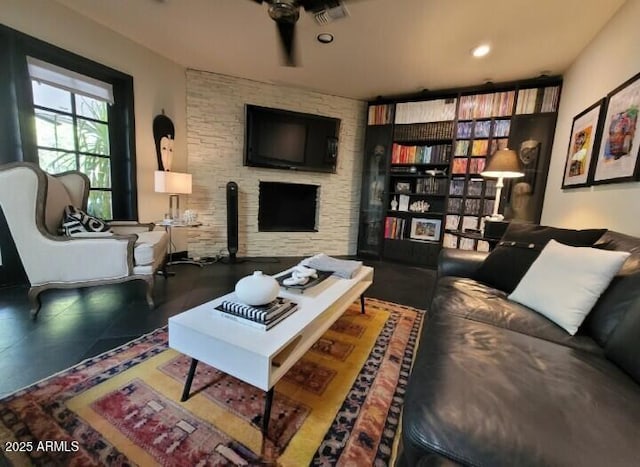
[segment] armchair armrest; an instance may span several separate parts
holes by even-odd
[[[123,235],[134,234],[139,232],[148,231],[152,231],[155,227],[155,223],[140,223],[136,221],[113,221],[109,223],[111,227],[113,232],[119,235]]]
[[[438,278],[446,276],[453,276],[473,278],[480,266],[488,255],[488,252],[482,252],[443,248],[440,253],[438,258],[437,275]]]
[[[89,238],[67,237],[35,234],[28,237],[29,242],[17,247],[26,272],[32,286],[50,283],[67,283],[84,282],[125,277],[132,274],[134,264],[133,249],[137,239],[136,235]]]

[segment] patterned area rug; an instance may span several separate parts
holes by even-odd
[[[194,379],[189,401],[179,402],[190,360],[167,347],[167,329],[160,329],[116,349],[84,362],[0,400],[0,465],[3,454],[9,465],[120,466],[139,465],[202,466],[225,465],[388,465],[393,459],[405,386],[416,348],[423,311],[373,299],[367,299],[365,316],[359,313],[359,303],[354,303],[331,328],[276,385],[268,435],[264,440],[261,434],[264,392],[201,363]]]

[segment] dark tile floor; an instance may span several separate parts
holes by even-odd
[[[73,365],[85,359],[106,351],[162,326],[166,325],[169,317],[231,291],[239,279],[255,270],[273,274],[298,263],[301,258],[283,258],[275,259],[257,258],[237,264],[213,263],[200,268],[192,265],[174,265],[169,268],[175,275],[166,279],[158,275],[154,291],[157,308],[149,310],[145,300],[144,283],[140,281],[117,285],[73,290],[52,290],[42,294],[42,308],[35,322],[30,317],[26,287],[0,288],[0,397]],[[434,283],[436,271],[386,262],[364,261],[375,268],[374,283],[367,292],[368,296],[425,309]]]

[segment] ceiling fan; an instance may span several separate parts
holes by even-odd
[[[269,5],[268,11],[269,15],[276,23],[285,59],[286,66],[296,66],[295,49],[295,25],[300,15],[300,7],[312,15],[317,23],[323,25],[335,20],[348,16],[348,12],[344,5],[345,0],[252,0],[255,2],[261,4],[265,3]]]

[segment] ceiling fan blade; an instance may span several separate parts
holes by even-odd
[[[298,65],[296,63],[295,44],[295,23],[286,21],[276,22],[284,56],[285,65],[294,67]]]

